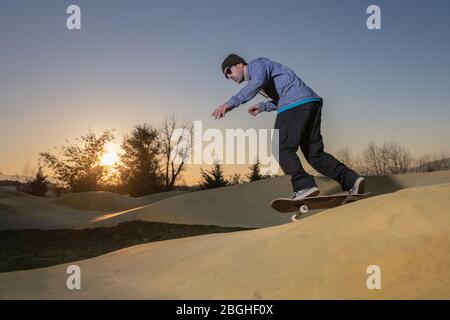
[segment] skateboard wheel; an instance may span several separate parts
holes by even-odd
[[[300,220],[298,219],[300,215],[299,214],[295,214],[291,216],[291,219],[293,222],[298,221]]]
[[[302,205],[299,210],[301,214],[306,214],[309,210],[309,209],[306,205]]]

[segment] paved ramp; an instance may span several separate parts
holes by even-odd
[[[91,259],[36,270],[5,273],[0,274],[0,298],[5,299],[360,299],[450,299],[450,184],[405,189],[391,194],[377,196],[326,211],[294,223],[255,230],[221,234],[215,234],[144,244],[117,251]],[[66,267],[72,264],[79,265],[82,273],[82,289],[70,291],[66,287]],[[381,290],[369,290],[365,284],[369,275],[365,272],[370,265],[379,266],[381,271]]]

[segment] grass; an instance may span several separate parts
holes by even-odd
[[[230,228],[214,226],[196,225],[185,225],[139,221],[123,222],[115,227],[94,228],[77,230],[66,229],[54,230],[12,230],[0,231],[0,272],[6,272],[38,268],[90,258],[120,249],[144,243],[206,234],[250,230],[246,228]]]

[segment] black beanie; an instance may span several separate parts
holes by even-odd
[[[226,76],[225,72],[226,68],[232,67],[232,66],[237,64],[242,63],[245,65],[247,65],[246,61],[242,58],[239,56],[235,54],[229,54],[225,59],[222,64],[222,71],[225,75],[226,78]]]

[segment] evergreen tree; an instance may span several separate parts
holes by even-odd
[[[260,173],[260,164],[259,159],[257,159],[256,163],[252,165],[249,169],[250,169],[250,174],[246,175],[250,182],[261,180],[264,178]]]
[[[222,166],[220,163],[216,162],[212,170],[208,171],[201,169],[202,180],[200,183],[200,187],[203,189],[208,189],[226,186],[230,184],[228,180],[224,178]]]
[[[48,182],[46,179],[47,177],[43,174],[42,169],[40,166],[35,177],[28,185],[28,193],[37,196],[41,196],[41,197],[45,196],[45,194],[47,190],[47,186]]]

